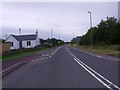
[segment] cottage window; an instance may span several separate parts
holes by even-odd
[[[31,41],[27,41],[27,46],[30,46],[31,45]]]
[[[13,47],[13,42],[12,43],[11,41],[10,46]]]

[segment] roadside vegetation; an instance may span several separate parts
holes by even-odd
[[[47,44],[54,46],[52,47],[63,45],[64,43],[64,41],[59,39],[53,38],[51,39],[49,38],[45,40],[44,39],[40,39],[41,43],[42,44],[46,45]]]
[[[2,61],[15,59],[24,57],[25,56],[29,56],[35,54],[40,51],[50,49],[46,47],[42,48],[44,47],[41,48],[40,46],[40,48],[36,47],[37,48],[27,49],[15,50],[8,52],[3,55],[2,56]]]
[[[80,40],[79,47],[92,51],[100,53],[109,55],[118,56],[120,57],[119,55],[120,45],[120,23],[116,18],[112,17],[107,17],[107,19],[105,20],[101,20],[101,21],[97,26],[90,28],[86,34],[82,36]],[[72,44],[76,44],[76,38],[73,38],[71,41]],[[92,42],[93,46],[92,48],[90,47],[91,43],[91,29],[92,31]]]
[[[1,54],[2,50],[2,47],[0,46],[0,60],[2,60],[2,52]],[[0,44],[2,43],[2,39],[0,37]]]
[[[94,52],[99,54],[103,54],[113,56],[119,57],[118,56],[120,57],[118,51],[118,45],[108,45],[100,46],[102,45],[93,46],[91,49],[91,47],[87,45],[83,45],[79,46],[81,45],[76,45],[76,47],[87,50],[88,51]]]
[[[49,48],[55,47],[61,45],[65,44],[64,43],[64,41],[60,40],[58,40],[54,38],[53,40],[51,39],[42,40],[44,39],[39,40],[41,41],[41,45],[37,46],[38,47],[26,49],[24,48],[20,50],[21,49],[17,50],[13,50],[9,52],[6,52],[6,53],[2,55],[2,61],[11,60],[24,57],[27,56],[29,56],[37,53],[38,52],[45,50],[49,50]],[[52,44],[51,42],[52,40]]]

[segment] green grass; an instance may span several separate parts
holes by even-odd
[[[0,55],[0,58],[2,58],[2,55]]]
[[[2,61],[10,60],[24,57],[25,56],[27,56],[35,54],[40,51],[46,50],[50,48],[43,48],[39,49],[33,49],[28,51],[24,50],[20,51],[14,51],[6,55],[0,57],[2,57]]]
[[[96,52],[97,53],[109,55],[113,56],[117,56],[117,58],[119,54],[117,53],[119,52],[118,49],[118,45],[97,45],[92,47],[92,48],[89,46],[85,45],[79,46],[77,44],[77,47],[88,50],[89,51]]]

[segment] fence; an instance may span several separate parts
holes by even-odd
[[[6,43],[8,42],[4,43],[0,43],[0,53],[3,53],[11,51],[10,50],[10,43]]]

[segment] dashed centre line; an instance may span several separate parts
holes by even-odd
[[[51,54],[53,55],[48,56],[48,54],[43,55],[43,56],[47,56],[47,57],[39,59],[36,59],[29,62],[34,62],[45,59],[51,58],[62,46],[58,48],[55,50],[56,51]],[[3,73],[11,69],[12,68],[13,68],[18,65],[22,63],[23,62],[19,62],[15,64],[0,72],[1,73]]]
[[[35,62],[41,60],[47,59],[52,57],[62,46],[58,48],[50,55],[48,54],[41,55],[43,56],[47,56],[46,57],[39,59],[32,60],[31,62]]]

